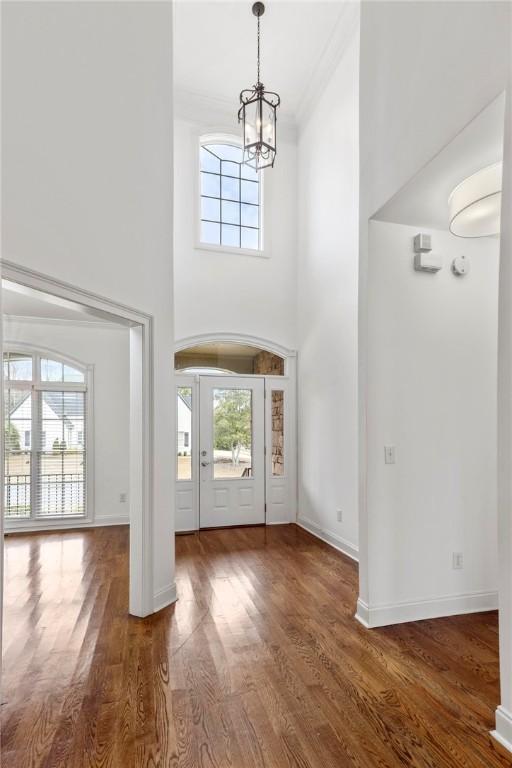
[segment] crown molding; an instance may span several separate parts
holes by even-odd
[[[83,320],[77,320],[62,318],[54,318],[34,316],[29,316],[9,314],[4,313],[3,317],[5,322],[12,323],[39,325],[49,325],[65,327],[71,326],[76,327],[92,329],[99,329],[119,331],[126,331],[128,327],[113,322],[96,320],[89,321]]]
[[[200,127],[202,133],[224,131],[231,134],[240,132],[237,115],[238,105],[236,99],[230,100],[214,97],[210,94],[201,93],[186,89],[174,87],[174,117],[194,124]],[[295,120],[291,114],[278,111],[278,137],[295,142],[297,133]]]
[[[344,0],[339,17],[311,75],[310,79],[305,88],[297,110],[296,120],[299,132],[303,129],[335,70],[345,53],[350,43],[359,30],[360,10],[360,0]]]

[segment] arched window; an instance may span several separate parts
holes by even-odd
[[[259,175],[250,167],[242,163],[243,151],[236,139],[220,141],[203,137],[200,146],[200,239],[201,244],[231,249],[262,250],[261,203],[261,187]]]
[[[4,353],[4,439],[5,467],[4,490],[5,516],[7,522],[24,525],[37,522],[87,517],[86,481],[88,424],[87,417],[88,376],[86,368],[49,354],[41,354],[31,351],[12,350]]]

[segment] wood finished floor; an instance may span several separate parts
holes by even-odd
[[[497,615],[492,613],[420,622],[367,632],[353,619],[357,578],[356,565],[295,526],[205,532],[177,539],[177,578],[179,603],[144,621],[127,617],[127,528],[7,537],[6,546],[5,640],[2,719],[2,768],[264,768],[380,768],[400,766],[439,768],[511,766],[495,749],[489,737],[498,700]]]

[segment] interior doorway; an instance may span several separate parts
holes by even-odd
[[[295,357],[292,352],[282,354],[250,344],[243,342],[213,341],[183,347],[175,356],[176,378],[176,532],[182,533],[206,528],[287,523],[295,520],[296,439],[295,434]]]
[[[19,341],[15,350],[8,348],[5,361],[7,393],[2,391],[6,424],[12,437],[4,461],[0,463],[0,480],[5,487],[1,501],[0,536],[13,520],[4,525],[5,512],[18,518],[16,526],[34,530],[61,526],[72,518],[83,527],[93,523],[88,513],[95,489],[92,480],[92,461],[86,474],[87,439],[91,446],[92,422],[86,427],[87,396],[92,390],[92,379],[86,380],[86,369],[78,363],[41,347],[21,354]],[[130,533],[129,575],[129,613],[135,616],[147,616],[162,607],[153,593],[152,512],[151,500],[152,464],[150,435],[147,426],[150,422],[151,404],[149,396],[151,375],[152,318],[142,312],[9,262],[2,261],[2,287],[19,297],[20,306],[47,307],[47,316],[59,322],[76,315],[93,321],[108,322],[126,329],[129,334],[129,382],[128,443],[129,483],[127,502]],[[29,447],[33,449],[35,436],[37,461],[25,458]],[[17,472],[17,466],[22,462],[30,469]],[[32,397],[24,397],[25,389]],[[60,461],[60,472],[55,470]]]

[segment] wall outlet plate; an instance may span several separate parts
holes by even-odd
[[[384,453],[385,463],[388,464],[394,464],[395,462],[395,446],[390,445],[392,446],[385,446],[384,449]]]
[[[452,555],[452,568],[455,569],[462,569],[463,567],[463,553],[461,552],[453,552]]]
[[[342,510],[340,509],[339,508],[336,512],[337,516],[337,520],[338,522],[342,522]]]

